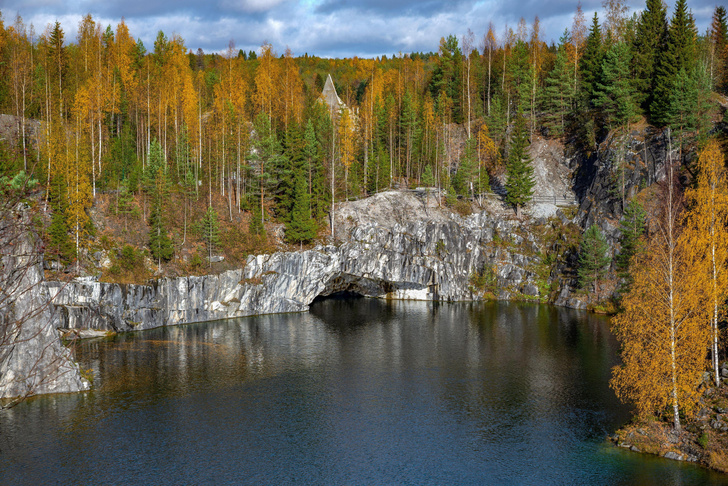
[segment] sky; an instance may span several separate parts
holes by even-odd
[[[133,38],[140,38],[150,52],[157,34],[161,29],[170,39],[174,33],[180,35],[188,48],[194,51],[200,48],[207,53],[225,51],[232,39],[237,49],[258,51],[263,42],[269,42],[279,55],[289,46],[294,55],[308,54],[323,57],[340,58],[356,56],[366,58],[401,53],[437,51],[440,38],[452,34],[461,39],[470,29],[475,35],[475,47],[479,46],[490,22],[494,24],[498,37],[502,37],[505,25],[515,28],[520,18],[524,17],[530,26],[535,16],[539,16],[544,41],[558,41],[565,28],[571,27],[578,0],[314,0],[0,0],[0,11],[6,24],[12,24],[19,13],[27,27],[33,24],[36,34],[42,33],[48,24],[59,20],[69,42],[75,42],[78,23],[89,12],[98,23],[115,28],[123,16]],[[717,0],[687,0],[701,35],[708,28]],[[601,0],[582,0],[582,7],[588,21],[595,11],[603,18]],[[629,1],[630,14],[644,9],[644,2]],[[667,0],[668,16],[672,15],[674,0]]]

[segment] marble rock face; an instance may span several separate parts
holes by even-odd
[[[78,279],[69,283],[47,282],[46,287],[53,297],[53,304],[60,321],[58,327],[72,329],[89,328],[103,330],[123,331],[259,314],[305,311],[316,297],[346,291],[377,298],[454,301],[476,300],[480,297],[471,290],[470,276],[487,265],[496,268],[499,287],[506,289],[505,298],[520,294],[538,297],[536,275],[527,269],[537,258],[491,246],[494,235],[514,232],[518,223],[500,220],[484,212],[454,221],[419,221],[388,227],[372,223],[354,227],[344,243],[297,252],[284,252],[249,257],[244,267],[217,275],[162,278],[147,285],[102,283],[89,279]]]
[[[70,350],[63,346],[56,328],[57,324],[50,301],[48,290],[43,284],[43,262],[38,247],[38,238],[29,228],[30,217],[24,208],[20,207],[10,212],[9,217],[0,220],[0,398],[14,398],[43,393],[64,393],[81,391],[89,388],[89,382],[82,378],[78,367],[72,359]]]

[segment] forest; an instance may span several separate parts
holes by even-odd
[[[608,131],[628,132],[630,125],[643,122],[672,129],[680,147],[706,143],[711,127],[712,93],[728,90],[725,7],[717,7],[708,33],[698,33],[686,2],[679,0],[671,16],[659,0],[648,0],[644,12],[630,16],[623,2],[609,0],[601,17],[585,18],[579,4],[557,45],[542,40],[538,16],[530,24],[523,18],[514,28],[490,25],[487,32],[442,38],[437,53],[410,53],[372,59],[324,59],[306,54],[297,57],[287,48],[282,54],[266,43],[257,52],[237,50],[232,40],[223,54],[189,50],[181,37],[159,32],[152,47],[136,41],[122,19],[116,27],[99,25],[89,14],[81,20],[75,42],[67,39],[58,21],[38,34],[19,17],[0,24],[0,110],[14,116],[16,137],[2,142],[0,173],[8,185],[20,173],[42,187],[52,215],[47,231],[47,253],[66,264],[75,260],[96,234],[88,214],[100,195],[113,195],[113,210],[127,219],[141,220],[149,227],[146,248],[160,265],[191,238],[203,241],[210,257],[220,239],[220,223],[246,213],[249,235],[262,235],[269,220],[286,224],[289,243],[310,242],[324,227],[333,203],[390,188],[432,185],[466,196],[489,191],[489,177],[508,172],[512,181],[508,198],[517,210],[529,197],[528,178],[516,184],[520,155],[534,135],[560,139],[588,153]],[[317,101],[330,74],[343,104],[336,108]],[[459,134],[466,140],[463,151],[445,151]],[[181,209],[182,215],[171,217],[169,208]],[[189,221],[199,221],[191,232]]]
[[[135,40],[122,18],[116,27],[99,25],[89,14],[80,21],[76,40],[67,39],[59,21],[38,32],[18,18],[0,21],[0,108],[12,125],[0,143],[0,193],[5,197],[22,188],[33,191],[42,209],[36,223],[44,241],[46,258],[73,275],[95,247],[119,248],[106,278],[131,281],[146,276],[141,257],[150,257],[161,275],[167,263],[184,254],[183,272],[204,271],[222,253],[234,262],[269,248],[268,230],[282,225],[289,245],[336,239],[328,220],[337,203],[394,188],[436,187],[466,199],[491,191],[491,179],[507,175],[505,200],[520,216],[534,189],[527,148],[534,137],[557,140],[571,151],[589,154],[609,133],[626,139],[632,127],[649,125],[667,132],[671,146],[666,177],[653,189],[661,204],[651,216],[622,193],[622,236],[615,264],[622,283],[620,313],[613,322],[622,347],[623,364],[614,371],[613,386],[620,398],[634,403],[640,416],[670,412],[675,427],[698,406],[695,379],[709,355],[716,384],[721,380],[718,361],[723,305],[728,297],[728,190],[719,105],[728,91],[728,29],[725,7],[716,7],[709,30],[699,33],[685,0],[678,0],[670,13],[661,0],[647,0],[644,11],[632,15],[620,0],[605,0],[603,12],[587,19],[579,5],[557,44],[543,41],[538,17],[512,27],[489,25],[487,31],[440,38],[438,52],[397,54],[373,59],[326,59],[264,44],[256,51],[237,50],[233,41],[218,53],[189,50],[183,38],[159,32],[152,47]],[[609,265],[603,237],[595,226],[583,235],[579,279],[599,297],[599,279]],[[91,222],[94,211],[112,215],[122,228],[122,241],[112,241]],[[341,101],[330,94],[321,96],[331,82]]]

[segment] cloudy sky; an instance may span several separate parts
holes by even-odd
[[[123,16],[134,38],[140,38],[150,51],[157,32],[161,29],[168,37],[179,33],[185,40],[186,46],[194,50],[201,48],[206,52],[223,52],[232,39],[237,47],[246,50],[257,50],[263,42],[269,41],[280,54],[288,45],[297,56],[307,53],[325,57],[371,57],[399,52],[436,51],[440,37],[455,33],[460,39],[470,28],[480,40],[492,20],[500,37],[506,24],[514,27],[522,16],[530,24],[537,14],[540,18],[545,41],[557,40],[566,27],[570,27],[578,0],[457,0],[453,1],[431,0],[166,0],[0,0],[0,9],[6,24],[11,24],[19,13],[27,25],[33,24],[36,32],[41,33],[49,23],[59,19],[68,39],[75,41],[77,26],[83,15],[90,13],[97,22],[115,27]],[[705,33],[717,0],[688,0],[700,32]],[[588,18],[596,11],[601,14],[601,0],[582,0],[583,9]],[[642,9],[645,2],[628,1],[632,12]],[[671,15],[674,0],[667,0]]]

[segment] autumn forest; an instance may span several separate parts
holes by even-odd
[[[329,219],[337,203],[394,188],[434,187],[466,199],[490,192],[492,179],[507,176],[505,201],[519,218],[534,189],[527,148],[534,137],[556,140],[575,152],[590,153],[608,133],[629,133],[631,127],[647,124],[667,132],[672,149],[669,173],[655,190],[662,202],[659,214],[645,216],[621,193],[622,210],[636,226],[628,243],[621,242],[622,313],[615,319],[615,329],[623,346],[624,365],[615,372],[613,386],[621,398],[635,403],[641,416],[668,409],[677,429],[683,412],[691,414],[697,405],[694,375],[708,360],[718,382],[719,325],[728,291],[728,189],[718,125],[723,115],[716,100],[728,93],[728,28],[725,7],[716,7],[709,31],[698,33],[686,0],[678,0],[670,12],[660,0],[648,0],[642,13],[632,15],[620,0],[606,0],[603,11],[588,19],[579,6],[557,42],[543,40],[538,17],[511,26],[490,24],[486,31],[458,33],[440,39],[437,52],[401,53],[374,59],[326,59],[265,43],[256,51],[240,51],[233,41],[216,53],[190,50],[181,36],[159,32],[152,46],[135,39],[122,18],[116,26],[99,25],[90,14],[80,21],[77,38],[69,40],[60,22],[40,27],[26,25],[21,17],[0,21],[0,111],[13,117],[12,136],[0,142],[0,180],[4,194],[20,186],[31,187],[46,209],[42,226],[47,256],[62,268],[77,265],[102,236],[92,223],[91,212],[102,207],[130,232],[145,235],[143,241],[124,245],[112,270],[120,280],[146,254],[160,271],[184,250],[188,272],[209,266],[222,249],[233,262],[273,244],[267,233],[276,225],[283,227],[287,244],[300,245],[335,237]],[[596,256],[596,279],[606,265]],[[341,101],[330,103],[332,87]],[[691,161],[685,177],[681,162]]]

